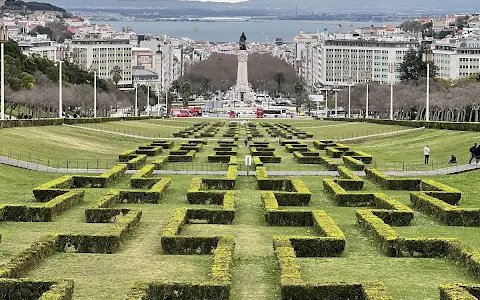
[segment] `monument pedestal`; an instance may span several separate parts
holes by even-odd
[[[231,103],[231,107],[249,107],[253,106],[254,102],[254,94],[248,82],[248,52],[245,50],[239,50],[237,54],[238,62],[237,75],[237,79],[233,95],[233,103]]]

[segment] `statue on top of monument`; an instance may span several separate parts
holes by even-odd
[[[239,50],[247,50],[246,47],[246,41],[247,39],[244,32],[243,31],[239,41]]]

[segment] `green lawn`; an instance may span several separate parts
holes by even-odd
[[[161,252],[160,239],[163,228],[176,208],[189,205],[185,197],[188,186],[193,176],[179,175],[169,175],[173,180],[161,204],[122,204],[117,207],[140,209],[143,213],[141,223],[127,239],[118,253],[105,255],[95,254],[58,253],[43,262],[28,274],[29,278],[37,279],[56,278],[72,278],[75,282],[75,299],[123,299],[135,281],[151,281],[167,279],[185,281],[208,280],[213,256],[165,255]],[[312,193],[312,200],[309,208],[325,210],[334,220],[346,236],[347,248],[339,258],[299,258],[302,276],[306,281],[323,282],[382,281],[394,299],[438,299],[438,284],[451,282],[478,283],[465,269],[445,259],[388,258],[384,255],[368,233],[356,225],[355,208],[338,207],[323,191],[322,177],[314,176],[297,177],[303,180]],[[232,300],[249,299],[279,299],[279,276],[273,252],[272,237],[280,235],[316,235],[310,227],[283,227],[265,226],[264,211],[254,177],[238,177],[236,188],[236,216],[232,225],[189,224],[181,234],[201,235],[224,234],[234,235],[236,245],[232,273]],[[109,229],[110,224],[89,224],[85,222],[84,209],[106,193],[108,189],[87,189],[84,202],[56,217],[54,222],[40,223],[1,222],[0,230],[3,236],[0,246],[0,263],[5,263],[14,255],[26,248],[37,239],[50,232],[101,233]],[[0,203],[21,204],[32,204],[32,188],[61,175],[39,173],[0,165]],[[443,226],[424,214],[417,212],[411,227],[395,228],[402,236],[415,237],[455,237],[476,248],[480,248],[480,235],[476,228]],[[478,171],[457,175],[436,177],[432,178],[465,191],[460,206],[479,207],[478,195],[480,188],[476,182]],[[382,191],[404,203],[409,204],[408,191]],[[129,176],[117,181],[112,188],[125,188],[129,186]],[[367,181],[364,191],[381,191],[379,187]]]
[[[445,130],[426,129],[418,131],[380,139],[373,139],[350,145],[356,149],[362,150],[374,156],[374,163],[381,169],[401,169],[404,164],[407,169],[411,169],[414,164],[416,169],[430,169],[435,168],[446,167],[451,154],[455,155],[459,164],[464,164],[468,162],[469,154],[468,149],[472,146],[474,142],[480,142],[480,133],[476,132],[455,131]],[[423,162],[424,158],[423,149],[425,145],[428,145],[431,151],[430,158],[431,164],[428,166],[423,166]]]

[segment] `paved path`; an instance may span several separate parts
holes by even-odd
[[[64,168],[58,168],[50,167],[34,163],[18,160],[6,157],[0,156],[0,164],[8,165],[35,171],[51,173],[76,174],[101,174],[107,171],[106,169],[86,169]],[[417,171],[382,171],[386,174],[392,176],[430,176],[454,174],[480,169],[480,165],[470,165],[457,165],[445,168],[435,170]],[[336,176],[338,175],[337,171],[268,171],[268,175],[273,176]],[[227,171],[175,170],[157,170],[153,172],[157,175],[166,174],[204,175],[225,175]],[[247,176],[247,171],[239,171],[238,176]],[[126,174],[133,174],[137,172],[136,170],[128,170]],[[365,176],[365,172],[361,171],[362,172],[353,172],[361,176]],[[256,173],[250,170],[248,175],[252,176]]]

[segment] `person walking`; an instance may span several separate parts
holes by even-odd
[[[470,159],[468,164],[471,164],[472,160],[476,157],[477,145],[477,143],[473,143],[475,144],[471,147],[470,147],[469,151],[471,155]]]
[[[424,148],[424,156],[425,160],[424,162],[427,166],[429,163],[430,150],[427,144]]]
[[[245,137],[244,142],[245,147],[247,147],[248,143],[248,139],[246,138]]]

